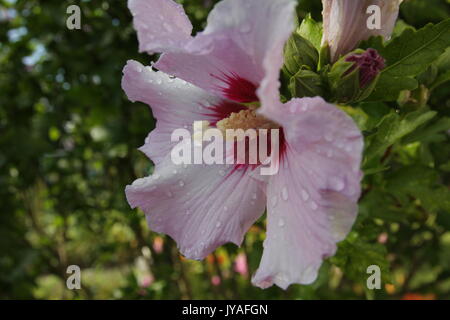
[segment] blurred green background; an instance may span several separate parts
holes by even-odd
[[[128,102],[120,86],[122,68],[129,58],[148,64],[156,58],[138,54],[137,39],[125,1],[0,0],[0,215],[0,299],[214,299],[336,299],[376,298],[381,299],[415,298],[450,299],[450,192],[450,142],[444,131],[450,129],[450,103],[448,84],[435,89],[430,105],[441,113],[430,129],[433,137],[418,145],[403,141],[394,146],[388,160],[389,170],[366,177],[359,219],[348,239],[341,244],[337,256],[324,263],[318,280],[311,286],[292,285],[286,292],[276,287],[261,290],[252,286],[249,279],[260,261],[265,226],[263,218],[248,233],[242,248],[227,244],[202,262],[188,261],[181,257],[174,242],[170,238],[148,231],[142,212],[130,209],[125,199],[124,188],[136,178],[151,173],[152,163],[137,150],[155,124],[148,106]],[[445,0],[409,0],[402,7],[401,20],[418,28],[429,22],[438,22],[450,16],[449,3]],[[203,29],[208,12],[217,0],[183,0],[183,4],[197,31]],[[375,291],[366,290],[366,267],[372,264],[381,265],[383,273],[383,289]],[[66,8],[77,3],[82,9],[82,31],[66,29]],[[82,272],[82,290],[66,290],[67,265],[80,265]],[[301,0],[298,9],[300,17],[310,12],[320,21],[321,4],[319,0]],[[428,205],[420,196],[428,193],[441,198]]]

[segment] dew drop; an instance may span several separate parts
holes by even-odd
[[[333,156],[333,152],[330,148],[329,150],[327,150],[326,154],[328,158],[331,158]]]
[[[173,29],[172,28],[170,24],[168,23],[164,23],[163,26],[168,32],[172,32]]]
[[[344,189],[345,185],[344,181],[340,178],[338,177],[332,177],[330,183],[331,183],[331,187],[336,191],[342,191]]]
[[[179,186],[182,187],[184,187],[185,184],[184,181],[180,180],[179,182]]]
[[[255,200],[257,199],[257,193],[253,193],[252,195],[252,199]]]
[[[216,223],[216,228],[219,228],[221,226],[221,222],[220,221]]]
[[[244,33],[249,33],[251,31],[252,27],[249,23],[246,23],[242,25],[240,29],[241,32]]]
[[[284,187],[282,188],[282,192],[281,196],[282,194],[282,199],[286,201],[287,201],[289,196],[288,195],[288,191],[286,187]]]
[[[284,227],[285,226],[285,222],[283,218],[280,218],[278,222],[278,226],[280,227]]]
[[[317,210],[318,208],[318,206],[316,202],[312,201],[311,203],[311,207],[313,210]]]
[[[334,138],[332,134],[330,133],[326,133],[324,137],[327,142],[332,142]]]
[[[173,193],[171,191],[167,191],[166,194],[169,198],[172,198],[173,197]]]
[[[310,196],[309,196],[308,192],[304,189],[303,188],[301,192],[302,198],[305,202],[306,201],[308,200]]]
[[[273,196],[271,200],[272,204],[273,208],[274,207],[276,206],[278,201],[278,197],[276,195],[274,196]]]

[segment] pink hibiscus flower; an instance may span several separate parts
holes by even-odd
[[[336,253],[336,243],[344,239],[351,228],[357,214],[357,201],[360,195],[360,166],[363,144],[362,135],[350,117],[319,97],[292,100],[285,104],[280,103],[279,90],[279,73],[283,63],[283,47],[294,28],[295,0],[223,0],[210,13],[205,31],[191,37],[192,27],[181,6],[170,0],[129,0],[129,6],[133,14],[141,51],[164,53],[155,65],[159,72],[130,60],[125,68],[122,85],[130,100],[149,104],[157,121],[156,129],[152,131],[141,150],[155,162],[155,171],[151,176],[137,180],[126,188],[127,200],[133,208],[138,207],[144,211],[150,228],[154,231],[167,234],[176,241],[182,254],[191,259],[202,259],[220,245],[230,242],[240,245],[247,230],[267,209],[267,232],[261,264],[252,280],[255,285],[265,288],[275,284],[285,289],[292,283],[308,284],[315,280],[323,259]],[[245,121],[271,128],[279,128],[282,133],[280,141],[280,168],[276,175],[263,177],[254,174],[256,166],[202,165],[175,165],[171,160],[171,150],[176,143],[170,141],[173,130],[180,128],[191,128],[193,121],[206,120],[212,125],[220,127],[221,121],[242,125]],[[248,102],[257,102],[261,105],[256,112],[248,108]]]

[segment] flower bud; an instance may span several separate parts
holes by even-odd
[[[360,87],[363,88],[367,87],[378,75],[385,66],[385,62],[384,58],[380,56],[376,50],[371,48],[363,53],[359,54],[351,54],[345,58],[345,62],[354,62],[353,66],[347,71],[347,74],[352,72],[353,70],[358,69],[359,73]]]
[[[304,68],[311,70],[315,70],[317,67],[319,56],[318,52],[310,42],[295,32],[294,32],[287,42],[285,49],[285,63],[283,69],[284,73],[290,77],[294,76],[298,71]]]
[[[378,80],[380,72],[385,66],[385,60],[378,53],[375,49],[362,50],[358,49],[337,61],[332,67],[328,75],[328,79],[330,86],[332,96],[332,100],[341,103],[349,103],[363,100],[371,94]]]
[[[324,31],[322,41],[322,45],[327,43],[330,47],[331,60],[335,62],[342,56],[355,49],[361,41],[367,40],[372,36],[383,36],[386,40],[390,37],[395,25],[396,20],[398,16],[400,3],[404,0],[322,0],[323,6],[323,21]]]

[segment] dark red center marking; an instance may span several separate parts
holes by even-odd
[[[260,102],[256,94],[257,86],[251,82],[233,73],[229,75],[224,75],[220,76],[211,75],[215,78],[223,82],[224,86],[219,87],[224,95],[228,100],[223,100],[217,105],[205,107],[212,112],[204,115],[211,117],[213,115],[213,121],[210,122],[212,126],[216,126],[218,122],[231,116],[232,113],[237,113],[248,108],[240,103]],[[239,170],[254,170],[261,165],[260,161],[256,164],[250,164],[249,149],[249,142],[247,138],[245,144],[246,154],[245,164],[237,164],[237,142],[234,147],[235,163],[236,163],[232,172]],[[283,128],[280,128],[279,137],[279,152],[280,162],[281,162],[286,151],[287,145]],[[271,135],[269,131],[268,136],[268,141],[267,152],[269,156],[271,153]],[[259,144],[258,146],[258,160],[259,158]]]
[[[211,74],[211,76],[223,82],[223,86],[219,86],[219,90],[222,92],[225,97],[236,102],[243,103],[257,102],[259,100],[256,94],[257,86],[251,82],[247,80],[232,72],[233,73],[227,74],[223,74],[222,76],[218,76]]]

